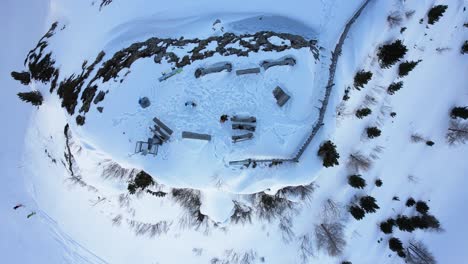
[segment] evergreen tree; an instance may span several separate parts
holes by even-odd
[[[386,44],[380,47],[379,48],[377,55],[379,59],[380,64],[382,68],[388,68],[393,65],[401,59],[407,53],[408,49],[402,44],[401,40],[396,40],[396,41],[390,44]]]
[[[385,221],[380,223],[380,228],[383,233],[388,234],[392,233],[393,231],[393,227],[395,224],[395,220],[390,218]]]
[[[11,76],[16,80],[20,81],[22,84],[27,85],[30,83],[31,79],[30,73],[28,72],[17,72],[13,71],[12,73],[11,71]]]
[[[41,105],[43,101],[43,97],[41,93],[38,91],[33,91],[31,92],[19,93],[17,94],[19,98],[23,101],[31,103],[32,105],[39,106]]]
[[[412,232],[415,230],[414,222],[415,221],[403,215],[399,215],[396,220],[396,224],[401,231]]]
[[[427,214],[429,210],[429,208],[427,204],[423,201],[418,201],[416,204],[416,209],[419,213],[423,214]]]
[[[366,186],[366,184],[365,179],[364,179],[359,175],[352,175],[348,177],[348,184],[355,188],[362,189]]]
[[[332,167],[339,164],[338,160],[340,156],[336,150],[336,146],[332,141],[328,140],[321,145],[318,151],[318,155],[323,158],[323,166],[328,167]]]
[[[374,197],[370,196],[364,196],[360,198],[360,206],[368,213],[372,213],[376,212],[377,209],[379,209],[379,207],[376,203],[376,199]]]
[[[401,241],[397,238],[393,237],[389,239],[389,247],[392,251],[396,252],[403,251],[403,245]]]
[[[375,182],[375,184],[377,187],[381,187],[383,184],[382,180],[381,179],[377,179]]]
[[[428,228],[436,229],[440,229],[440,222],[435,217],[431,215],[426,214],[422,216],[414,216],[409,219],[411,223],[411,224],[414,228],[425,229],[430,229]]]
[[[468,106],[464,106],[466,107],[454,107],[451,111],[451,115],[450,113],[451,118],[455,119],[457,118],[468,119]]]
[[[411,71],[417,66],[420,61],[420,60],[418,61],[407,61],[400,64],[399,66],[398,73],[399,71],[399,76],[402,77],[406,76]]]
[[[406,205],[407,207],[411,207],[416,204],[416,201],[412,198],[411,197],[407,199],[409,200],[406,201]]]
[[[363,88],[371,79],[373,75],[372,72],[368,71],[360,70],[362,71],[357,72],[354,78],[354,85],[356,89],[360,90],[360,88]]]
[[[395,82],[389,85],[389,87],[387,89],[387,93],[391,95],[395,94],[394,93],[402,88],[403,82],[399,81],[401,82],[396,82],[395,84]]]
[[[356,111],[356,117],[360,119],[361,119],[366,116],[367,116],[372,113],[371,109],[370,109],[366,107],[367,108],[363,108]]]
[[[448,7],[447,5],[439,5],[432,7],[428,13],[428,24],[432,25],[440,19],[440,17],[442,17]]]
[[[361,207],[354,205],[349,208],[349,211],[353,217],[357,220],[359,220],[363,219],[365,215],[365,212]]]
[[[376,127],[368,127],[366,130],[367,136],[372,139],[373,138],[379,137],[381,134],[381,130]]]

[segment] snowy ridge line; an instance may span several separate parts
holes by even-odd
[[[325,95],[323,101],[321,99],[322,105],[319,111],[319,117],[312,129],[312,130],[305,142],[299,149],[296,155],[292,158],[261,159],[257,159],[251,158],[242,160],[232,161],[229,162],[229,165],[239,165],[246,164],[248,165],[258,163],[266,163],[299,162],[299,160],[305,151],[312,141],[315,136],[323,125],[324,117],[328,106],[329,98],[331,94],[332,89],[334,85],[334,81],[338,60],[342,52],[342,47],[347,36],[351,28],[354,23],[359,17],[364,9],[372,0],[366,0],[353,16],[347,23],[338,41],[332,54],[331,63],[329,69],[329,77],[327,85],[325,89]]]

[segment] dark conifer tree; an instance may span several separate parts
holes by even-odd
[[[354,78],[354,85],[356,89],[360,90],[360,88],[363,88],[371,79],[373,75],[372,72],[368,71],[360,70],[362,71],[357,72]]]
[[[328,140],[321,145],[318,151],[318,155],[323,158],[323,166],[328,167],[332,167],[339,164],[338,160],[340,156],[336,150],[336,146],[332,141]]]
[[[447,5],[439,5],[432,7],[428,13],[428,24],[432,25],[440,19],[440,17],[442,17],[448,7]]]
[[[359,220],[363,219],[365,215],[365,212],[361,207],[354,205],[349,208],[349,211],[353,217],[357,220]]]
[[[406,216],[402,215],[399,215],[396,220],[396,224],[401,231],[413,232],[415,230],[414,221]]]
[[[411,197],[407,199],[409,200],[406,201],[406,205],[407,207],[411,207],[416,204],[416,201],[412,198]]]
[[[31,79],[31,77],[29,72],[17,72],[13,71],[12,73],[11,71],[11,76],[16,80],[20,81],[22,84],[27,85],[30,83]]]
[[[360,119],[361,119],[366,116],[367,116],[372,113],[371,109],[367,108],[363,108],[356,111],[356,117]]]
[[[403,245],[401,241],[397,238],[393,237],[389,239],[389,247],[392,251],[396,252],[403,251]]]
[[[408,61],[401,63],[399,66],[398,72],[400,77],[404,77],[404,76],[408,75],[408,73],[414,69],[420,61]]]
[[[381,187],[383,184],[382,180],[381,179],[377,179],[375,182],[375,184],[377,187]]]
[[[380,47],[379,48],[377,55],[379,59],[380,64],[382,68],[388,68],[393,65],[397,62],[402,58],[404,57],[408,50],[405,45],[404,46],[401,40],[396,40],[396,41],[390,44],[386,44]]]
[[[376,127],[368,127],[367,129],[366,127],[366,132],[368,137],[372,139],[373,138],[379,137],[381,134],[381,130]]]
[[[32,105],[39,106],[41,105],[43,101],[43,97],[41,93],[38,91],[33,91],[31,92],[19,93],[17,94],[19,98],[23,101],[31,103]]]
[[[392,233],[393,231],[393,227],[395,224],[395,220],[390,218],[385,221],[380,223],[380,228],[383,233],[388,234]]]
[[[376,212],[377,209],[379,209],[379,207],[376,203],[376,199],[374,197],[370,196],[364,196],[360,198],[360,206],[368,213],[372,213]]]
[[[427,214],[429,210],[429,206],[423,201],[418,201],[416,204],[416,209],[419,213],[423,214]]]
[[[348,177],[348,184],[355,188],[362,189],[366,186],[366,184],[365,179],[364,179],[359,175],[352,175]]]
[[[468,119],[468,106],[464,106],[466,107],[454,107],[451,111],[451,115],[450,113],[451,118],[455,119],[457,118]]]
[[[395,94],[394,93],[402,88],[403,82],[399,81],[401,82],[398,82],[390,84],[388,88],[387,89],[387,93],[391,95]]]

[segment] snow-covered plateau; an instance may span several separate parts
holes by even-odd
[[[0,195],[0,254],[4,263],[208,263],[212,264],[297,263],[399,263],[422,264],[468,262],[466,187],[468,182],[468,0],[296,0],[290,1],[134,0],[38,0],[30,2],[6,0],[0,3],[1,46],[0,52],[2,137],[4,141],[0,154],[3,180]]]

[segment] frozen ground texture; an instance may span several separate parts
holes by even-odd
[[[428,28],[426,13],[432,5],[441,1],[371,1],[350,31],[338,63],[334,87],[323,127],[298,164],[243,170],[224,167],[226,160],[253,155],[263,156],[289,154],[289,142],[305,136],[316,117],[327,79],[331,54],[346,23],[362,3],[349,1],[300,1],[273,4],[269,1],[245,2],[186,1],[185,2],[139,1],[115,1],[99,11],[98,2],[93,6],[87,1],[50,1],[43,12],[46,22],[43,30],[37,28],[24,42],[18,55],[5,53],[12,69],[2,69],[2,83],[11,91],[19,84],[3,78],[12,70],[19,70],[25,53],[54,20],[66,27],[51,38],[48,49],[53,51],[63,77],[78,72],[84,59],[92,61],[102,49],[111,54],[131,44],[151,37],[200,38],[223,34],[222,30],[237,33],[252,33],[262,30],[277,30],[316,39],[321,47],[319,62],[305,49],[257,53],[244,57],[212,57],[186,66],[182,73],[163,83],[157,83],[157,77],[171,66],[155,64],[150,58],[136,61],[123,82],[101,84],[100,90],[108,89],[102,114],[93,109],[87,114],[85,126],[77,126],[61,107],[57,96],[48,94],[48,86],[33,82],[30,86],[47,94],[44,105],[32,112],[29,127],[11,117],[11,108],[2,108],[1,116],[11,124],[12,130],[2,131],[17,144],[8,146],[1,158],[8,178],[2,198],[2,215],[8,216],[7,224],[1,227],[0,252],[12,263],[99,263],[241,263],[241,259],[250,259],[252,263],[301,263],[305,253],[310,263],[339,263],[344,260],[360,263],[402,263],[401,259],[387,248],[387,237],[378,228],[378,223],[397,214],[410,214],[413,209],[405,207],[404,201],[411,196],[418,200],[429,200],[430,211],[440,220],[445,231],[441,233],[393,231],[405,243],[413,238],[425,241],[440,263],[460,263],[467,259],[464,222],[468,221],[463,202],[466,171],[466,145],[447,146],[445,136],[449,123],[448,111],[455,105],[467,105],[468,57],[459,53],[460,46],[467,37],[465,0],[443,1],[449,7],[440,21]],[[129,156],[135,141],[149,136],[142,131],[150,124],[153,115],[160,117],[179,133],[182,129],[211,133],[217,137],[210,143],[175,140],[156,157]],[[384,89],[397,79],[397,68],[381,69],[375,56],[378,45],[400,38],[409,49],[404,60],[423,60],[404,80],[404,87],[392,97]],[[293,55],[299,63],[293,68],[273,68],[258,75],[244,76],[222,73],[195,80],[193,73],[197,67],[221,60],[233,62],[234,69],[253,66],[263,59],[279,58],[285,55]],[[217,122],[220,113],[237,113],[241,111],[258,115],[258,136],[251,145],[231,146],[228,140],[229,131]],[[326,221],[339,221],[345,224],[344,235],[348,245],[339,257],[331,257],[315,247],[314,226]],[[373,158],[371,169],[360,172],[369,184],[365,189],[357,191],[346,184],[348,174],[355,173],[346,165],[349,154],[357,151]],[[281,210],[273,220],[262,217],[259,200],[278,191],[294,203],[295,210]],[[349,217],[345,205],[364,194],[375,196],[380,207],[377,213],[367,215],[361,222]],[[149,190],[167,194],[160,197],[145,193],[128,195],[127,184],[139,169],[146,169],[158,183]],[[339,166],[325,169],[316,155],[319,144],[327,138],[335,142],[341,157]],[[362,91],[351,89],[348,101],[341,101],[346,87],[352,86],[354,74],[361,69],[371,70],[374,76]],[[309,200],[284,194],[282,187],[313,183],[315,190]],[[282,110],[276,107],[270,92],[278,83],[293,95],[291,101]],[[252,223],[236,224],[232,216],[239,205],[252,211]],[[330,217],[321,210],[327,198],[335,201],[342,213]],[[364,128],[374,124],[383,131],[381,137],[370,141],[363,134]],[[27,109],[10,92],[7,103],[22,111],[22,120],[27,119]],[[402,14],[401,26],[390,28],[386,16],[395,11]],[[411,134],[418,134],[437,143],[432,147],[410,141]],[[361,121],[353,113],[364,105],[370,107],[374,113]],[[105,172],[114,161],[124,168],[120,178]],[[146,111],[139,108],[137,99],[147,95],[153,103]],[[182,103],[193,99],[200,105],[195,109],[186,109]],[[177,198],[190,191],[191,207]],[[62,153],[69,151],[74,157],[70,167]],[[10,209],[18,202],[26,204],[26,208],[16,211]],[[377,177],[383,180],[383,187],[377,188],[372,184]],[[67,142],[63,130],[68,122],[71,126]],[[27,220],[23,215],[32,210],[38,213]],[[19,10],[20,6],[7,3],[8,9]],[[393,201],[392,196],[400,196],[401,202]],[[51,259],[45,260],[45,252],[50,252]],[[5,28],[9,33],[21,28]],[[222,23],[212,25],[217,18]],[[24,137],[24,152],[20,156]],[[408,28],[401,34],[400,27]]]

